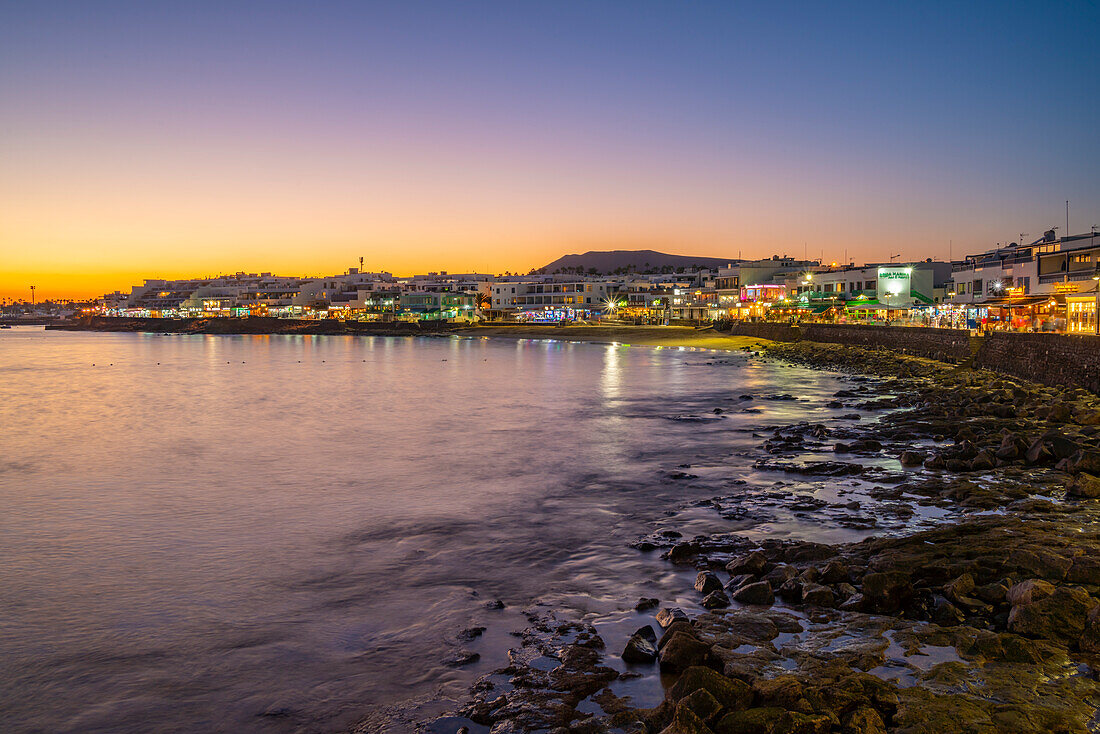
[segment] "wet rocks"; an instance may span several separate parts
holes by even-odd
[[[769,561],[766,555],[760,551],[754,551],[747,555],[733,560],[726,564],[726,570],[732,575],[747,574],[758,575],[763,573]]]
[[[675,622],[679,621],[688,622],[689,618],[683,610],[677,607],[663,608],[657,613],[656,618],[657,623],[663,628],[667,629]]]
[[[744,585],[735,591],[732,596],[733,600],[743,604],[754,605],[771,605],[774,601],[774,595],[770,584],[765,581],[761,581]]]
[[[1066,484],[1066,491],[1069,496],[1091,499],[1096,499],[1100,498],[1100,477],[1085,472],[1081,472],[1072,477]]]
[[[827,586],[810,582],[804,585],[802,588],[801,600],[803,604],[821,607],[832,607],[836,605],[835,595],[832,589]]]
[[[902,572],[893,571],[882,573],[878,572],[870,573],[863,577],[862,586],[863,605],[869,611],[879,613],[886,613],[899,611],[913,596],[914,592],[909,576]]]
[[[694,585],[695,590],[701,593],[706,594],[716,591],[722,590],[723,586],[722,582],[714,573],[703,571],[698,573]]]
[[[457,668],[466,666],[478,661],[481,657],[479,653],[464,650],[460,650],[453,653],[443,660],[443,664],[449,667]]]
[[[902,465],[908,467],[922,466],[928,456],[924,453],[911,450],[906,450],[900,455],[899,460]]]
[[[699,639],[690,629],[679,628],[666,633],[659,646],[658,657],[661,671],[665,673],[674,673],[681,672],[693,666],[705,666],[715,662],[710,646]]]
[[[730,602],[729,598],[723,590],[719,589],[706,595],[701,602],[702,607],[709,610],[725,608],[729,606]]]
[[[658,653],[656,646],[657,637],[655,632],[651,626],[647,625],[634,633],[629,639],[621,655],[624,662],[635,664],[648,664],[656,661]]]
[[[741,710],[751,706],[753,699],[753,690],[743,681],[729,678],[708,667],[697,666],[686,669],[667,694],[671,701],[679,702],[699,691],[705,691],[724,709]]]
[[[1008,618],[1008,629],[1016,633],[1028,636],[1061,641],[1067,643],[1076,643],[1081,637],[1093,611],[1100,603],[1083,590],[1070,587],[1058,587],[1048,596],[1023,604],[1018,604],[1013,607]]]

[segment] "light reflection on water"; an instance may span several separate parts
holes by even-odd
[[[716,492],[715,484],[670,482],[661,473],[695,461],[728,461],[730,477],[750,471],[739,454],[759,442],[738,428],[825,416],[822,401],[841,385],[830,375],[723,355],[728,364],[706,365],[715,354],[610,345],[475,339],[95,334],[13,329],[0,335],[0,425],[5,426],[0,476],[0,701],[6,730],[99,731],[269,731],[339,731],[390,705],[459,697],[475,675],[501,665],[509,631],[523,625],[518,609],[537,600],[594,614],[629,608],[639,596],[683,593],[668,567],[627,547],[669,509]],[[668,420],[674,416],[707,416],[741,394],[778,392],[813,397],[813,403],[757,402],[764,412],[699,422]],[[463,627],[488,626],[483,639],[460,646],[482,652],[481,662],[460,670],[441,665]],[[495,598],[509,605],[503,613],[485,608]]]

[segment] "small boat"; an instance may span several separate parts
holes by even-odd
[[[9,325],[5,324],[1,325],[0,324],[0,329],[9,329],[13,328]]]

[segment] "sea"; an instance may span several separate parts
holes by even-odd
[[[533,608],[602,624],[612,665],[628,633],[645,621],[632,607],[641,596],[690,605],[691,582],[682,571],[631,544],[663,529],[683,534],[728,532],[840,542],[868,534],[775,511],[732,519],[714,511],[705,500],[736,486],[766,491],[777,479],[753,470],[752,457],[767,430],[800,420],[836,420],[827,403],[846,378],[731,352],[548,340],[466,337],[229,336],[70,332],[21,327],[0,331],[0,721],[5,732],[242,732],[445,731],[474,680],[502,666]],[[639,705],[655,705],[663,695],[659,678],[647,674],[634,690]]]

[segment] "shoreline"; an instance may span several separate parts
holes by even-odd
[[[524,634],[524,645],[559,662],[551,672],[518,662],[496,672],[509,686],[502,692],[490,677],[480,680],[460,715],[468,724],[517,731],[630,731],[672,734],[779,732],[946,734],[956,732],[1096,731],[1100,711],[1100,478],[1100,399],[1083,391],[1055,388],[924,359],[830,344],[764,343],[765,357],[855,376],[830,407],[885,412],[883,420],[848,426],[799,423],[763,433],[756,468],[793,478],[779,484],[871,480],[873,499],[894,511],[911,513],[914,505],[958,510],[962,515],[937,522],[933,528],[836,545],[781,539],[750,540],[734,532],[688,538],[657,531],[633,544],[641,553],[660,553],[673,573],[693,572],[698,600],[685,610],[658,600],[621,600],[638,611],[640,627],[621,650],[607,647],[593,623],[548,617]],[[661,675],[666,697],[656,708],[639,708],[621,688],[626,677],[604,663],[619,655],[644,676]],[[738,508],[749,496],[712,499],[713,509]],[[896,458],[901,471],[880,471],[868,460]]]
[[[258,318],[220,318],[164,319],[90,317],[74,321],[46,325],[47,330],[74,331],[232,335],[336,335],[359,336],[451,336],[523,339],[541,339],[630,346],[685,347],[732,351],[771,343],[762,338],[730,335],[710,328],[700,329],[688,326],[578,325],[567,326],[522,324],[510,325],[471,325],[442,322],[355,322]]]

